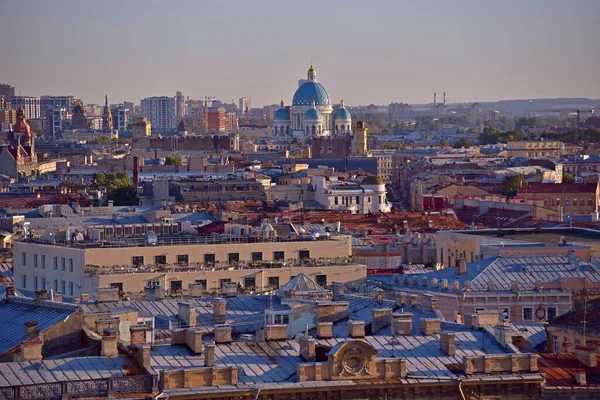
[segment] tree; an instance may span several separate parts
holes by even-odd
[[[449,142],[445,139],[441,139],[439,143],[440,146],[443,147],[447,147],[449,146]]]
[[[518,190],[524,180],[524,175],[513,175],[505,178],[504,182],[503,182],[500,190],[502,195],[509,197],[513,197],[516,196]]]
[[[103,172],[96,172],[93,176],[94,182],[98,185],[102,186],[107,184],[107,177],[105,173]]]
[[[116,206],[124,206],[137,205],[139,204],[139,200],[137,196],[137,192],[136,188],[132,185],[120,187],[116,189],[108,191],[107,196],[108,200],[112,200]]]
[[[182,164],[182,160],[180,156],[176,156],[170,155],[166,157],[165,161],[165,165],[172,165],[181,166]]]
[[[27,120],[28,123],[32,132],[36,134],[37,137],[41,137],[43,132],[40,122],[35,120]]]
[[[562,179],[562,183],[568,183],[570,184],[575,183],[575,179],[573,175],[569,173],[565,172],[564,171]]]
[[[471,143],[465,138],[461,138],[455,143],[453,147],[456,148],[467,148],[471,147]]]

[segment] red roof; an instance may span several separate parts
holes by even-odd
[[[584,387],[591,387],[600,388],[600,367],[588,367],[577,360],[575,354],[571,353],[564,354],[552,353],[541,354],[538,363],[539,370],[546,375],[546,387],[564,387],[569,390],[572,386],[580,388],[583,387],[577,383],[575,379],[575,374],[579,372],[586,372],[586,379],[587,385]],[[600,356],[597,356],[599,361],[598,365],[600,365]]]

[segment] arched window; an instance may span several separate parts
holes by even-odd
[[[312,135],[315,135],[316,134],[316,130],[315,125],[312,125]]]
[[[321,135],[322,133],[322,126],[320,125],[318,125],[318,134]]]
[[[278,126],[275,126],[275,135],[278,135],[279,133]]]
[[[347,125],[347,132],[350,133],[351,131],[351,126],[349,125]]]
[[[309,135],[310,133],[310,129],[309,125],[306,125],[306,134]]]
[[[286,134],[288,134],[289,136],[290,130],[290,126],[287,126],[286,129]]]
[[[341,125],[341,132],[342,134],[345,133],[345,126],[343,125]]]

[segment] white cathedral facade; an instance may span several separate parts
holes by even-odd
[[[350,112],[345,108],[342,100],[341,106],[334,109],[331,104],[330,97],[322,84],[317,81],[315,69],[311,66],[307,74],[307,80],[301,82],[293,97],[292,106],[284,106],[283,100],[280,108],[274,113],[272,132],[274,136],[292,136],[296,137],[346,135],[352,132],[352,125]]]

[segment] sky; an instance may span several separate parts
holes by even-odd
[[[321,1],[253,0],[237,1],[188,0],[166,1],[144,0],[55,0],[0,1],[0,81],[15,86],[17,93],[30,96],[71,94],[89,103],[103,103],[104,94],[108,94],[112,103],[131,101],[138,103],[142,97],[166,95],[173,96],[178,89],[194,100],[212,96],[227,102],[242,96],[251,97],[253,106],[291,101],[299,78],[304,78],[312,60],[319,79],[335,103],[344,98],[346,105],[432,102],[433,94],[446,92],[448,103],[462,102],[564,97],[600,98],[600,17],[600,0],[389,0],[335,0]]]

